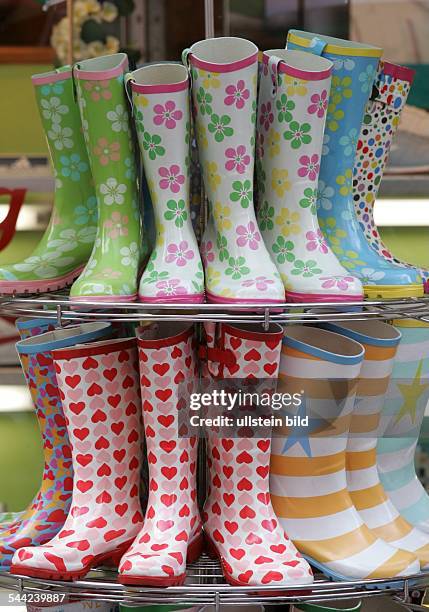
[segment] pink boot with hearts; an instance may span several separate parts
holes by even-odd
[[[137,347],[135,338],[103,341],[53,351],[56,374],[71,444],[74,478],[71,508],[62,530],[47,543],[36,548],[26,547],[17,551],[13,558],[11,572],[32,577],[60,580],[77,580],[86,575],[93,566],[109,563],[117,564],[141,528],[142,517],[139,496],[139,481],[141,461],[141,426],[140,422]]]
[[[226,437],[212,429],[207,431],[210,478],[210,489],[204,512],[204,527],[209,553],[220,558],[225,579],[231,585],[248,586],[271,585],[280,587],[313,583],[313,575],[307,562],[303,559],[282,529],[272,507],[269,492],[269,477],[271,434],[267,428],[264,432],[265,437]],[[277,378],[278,374],[283,330],[279,325],[272,324],[267,332],[255,325],[211,325],[206,326],[207,352],[207,370],[214,379],[260,379]]]
[[[169,586],[184,584],[187,561],[192,562],[199,557],[203,544],[201,520],[197,504],[196,481],[197,436],[187,437],[187,425],[179,422],[179,409],[188,407],[184,395],[193,391],[198,376],[193,325],[177,324],[154,325],[138,339],[140,368],[140,377],[149,474],[149,498],[143,527],[129,551],[122,558],[119,569],[119,581],[126,585]]]

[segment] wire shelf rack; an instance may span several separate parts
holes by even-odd
[[[68,322],[79,322],[87,320],[106,320],[120,322],[180,321],[242,323],[260,323],[265,329],[272,323],[297,323],[373,319],[389,320],[403,318],[414,318],[429,322],[429,297],[360,301],[345,303],[303,303],[299,304],[287,303],[273,305],[268,303],[254,304],[181,304],[161,303],[157,304],[140,302],[128,303],[113,302],[101,304],[91,300],[75,302],[70,300],[66,294],[47,294],[40,296],[16,297],[0,296],[0,313],[5,316],[24,317],[41,317],[56,320],[58,325]]]
[[[22,593],[45,593],[49,592],[66,593],[69,600],[96,600],[123,603],[127,605],[161,604],[202,605],[213,605],[215,610],[221,610],[223,605],[242,606],[253,604],[272,605],[298,604],[304,602],[324,603],[334,600],[353,600],[374,597],[389,596],[406,609],[423,610],[428,609],[412,603],[410,597],[411,592],[424,591],[429,584],[429,572],[424,572],[406,578],[335,582],[328,581],[318,574],[312,585],[294,585],[292,590],[282,590],[277,586],[239,587],[230,586],[224,582],[219,563],[210,559],[204,553],[198,561],[188,567],[186,580],[183,586],[163,588],[135,587],[118,584],[116,572],[100,569],[91,572],[86,579],[73,582],[63,582],[12,575],[6,572],[0,572],[0,588],[5,588]]]

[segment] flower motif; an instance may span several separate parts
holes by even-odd
[[[214,113],[211,115],[210,122],[208,125],[208,129],[210,133],[214,134],[215,142],[221,142],[225,139],[223,138],[232,136],[234,132],[233,128],[227,126],[231,123],[231,119],[228,115],[224,115],[220,116]]]
[[[158,298],[159,297],[165,297],[181,295],[186,295],[187,291],[185,287],[179,284],[181,283],[180,279],[170,279],[168,280],[162,280],[157,282],[156,286],[158,290],[156,294]]]
[[[250,273],[250,269],[245,265],[246,261],[244,257],[241,256],[237,258],[230,257],[228,261],[229,266],[225,269],[225,274],[229,276],[234,280],[237,280],[246,275]]]
[[[104,203],[108,206],[115,204],[120,205],[124,203],[124,195],[127,190],[126,184],[120,184],[114,177],[110,177],[105,181],[107,182],[100,185],[100,193],[104,196],[103,199]]]
[[[332,60],[334,64],[335,70],[339,70],[343,68],[347,71],[351,71],[354,69],[355,65],[355,61],[348,58],[338,58],[333,60]]]
[[[321,269],[317,267],[317,262],[314,260],[305,260],[307,261],[299,260],[295,260],[294,267],[291,272],[292,275],[301,276],[305,278],[309,278],[322,273]]]
[[[288,99],[287,95],[283,93],[280,98],[280,99],[276,101],[276,107],[278,111],[278,122],[285,122],[289,123],[292,119],[292,115],[291,111],[295,109],[295,103],[291,100]]]
[[[385,272],[371,268],[366,267],[361,269],[360,274],[360,279],[363,285],[374,284],[378,281],[385,277]]]
[[[338,109],[336,105],[330,103],[328,106],[328,113],[326,123],[327,128],[333,132],[337,131],[339,127],[339,123],[344,117],[344,112],[342,109]]]
[[[325,236],[326,236],[334,251],[334,252],[338,252],[337,248],[340,248],[341,240],[347,236],[347,232],[337,227],[336,220],[334,217],[329,217],[325,219],[319,217],[319,223],[322,230]]]
[[[266,291],[270,289],[270,285],[274,284],[274,280],[268,278],[264,276],[259,276],[254,279],[251,279],[241,282],[241,286],[246,287],[255,287],[257,291]]]
[[[107,234],[113,240],[122,236],[128,236],[128,228],[126,227],[128,224],[128,216],[124,215],[123,217],[118,211],[113,211],[109,220],[108,218],[104,223],[104,227],[108,230]]]
[[[221,83],[218,77],[219,77],[219,73],[215,73],[206,71],[204,70],[200,70],[200,75],[203,79],[202,84],[203,82],[203,87],[207,89],[212,88],[216,89],[220,87]]]
[[[312,137],[309,133],[311,129],[310,123],[304,123],[300,124],[296,121],[292,121],[289,125],[289,129],[285,131],[283,135],[286,140],[291,141],[291,147],[294,149],[298,149],[303,144],[308,144],[312,141]]]
[[[352,172],[351,168],[347,168],[344,173],[344,175],[337,176],[336,181],[337,184],[340,185],[339,193],[344,196],[346,196],[350,194],[352,190]]]
[[[74,212],[76,225],[81,225],[96,224],[98,217],[98,211],[97,200],[95,196],[90,196],[87,200],[86,205],[80,205],[75,208]]]
[[[127,157],[124,161],[124,165],[126,166],[125,176],[126,178],[131,180],[135,180],[135,170],[134,163],[131,157]]]
[[[176,108],[176,103],[172,100],[168,100],[164,105],[156,104],[153,109],[155,115],[154,120],[155,125],[159,126],[165,124],[166,129],[174,129],[176,126],[176,122],[182,119],[183,115],[182,111]]]
[[[158,170],[159,175],[163,178],[158,182],[161,189],[170,189],[174,193],[178,193],[180,190],[180,186],[184,184],[185,180],[185,176],[182,174],[180,174],[180,167],[176,164],[174,164],[169,167],[160,167]]]
[[[295,95],[302,96],[306,95],[307,91],[307,87],[304,85],[308,82],[302,79],[293,77],[289,75],[285,75],[286,90],[287,96],[291,96]]]
[[[141,110],[137,110],[135,114],[135,123],[137,128],[137,132],[142,133],[144,133],[145,129],[144,128],[144,116]]]
[[[271,101],[266,103],[262,103],[259,121],[261,125],[267,131],[274,120],[274,116],[272,108]]]
[[[221,184],[221,180],[220,176],[217,172],[218,168],[216,162],[210,162],[207,167],[208,175],[207,177],[208,181],[209,187],[212,191],[216,191],[218,186]]]
[[[376,71],[375,67],[372,65],[368,65],[365,70],[360,73],[358,78],[361,85],[361,92],[367,93],[371,91],[374,82]]]
[[[71,129],[67,127],[62,128],[60,123],[53,123],[51,130],[48,130],[48,136],[53,142],[56,149],[61,151],[65,148],[72,148],[74,143],[71,137],[73,133]]]
[[[231,201],[234,202],[240,201],[242,208],[248,208],[250,203],[253,201],[253,194],[252,185],[250,180],[244,180],[243,182],[239,181],[234,181],[232,184],[233,192],[229,196]]]
[[[316,203],[317,209],[321,209],[328,210],[332,209],[332,203],[330,199],[334,196],[334,189],[328,185],[322,180],[319,180],[318,184],[317,193],[317,201]]]
[[[214,245],[213,245],[212,241],[208,240],[210,241],[202,241],[200,249],[202,259],[205,267],[206,267],[211,263],[214,261],[215,257],[213,250]]]
[[[183,240],[178,245],[174,243],[169,244],[167,247],[166,263],[171,263],[175,262],[177,266],[182,267],[186,265],[188,261],[194,258],[194,251],[190,249],[187,241]]]
[[[129,129],[129,121],[128,114],[126,110],[122,104],[117,104],[114,110],[107,112],[107,117],[112,123],[112,130],[115,132],[123,132],[128,133]]]
[[[352,80],[350,76],[342,77],[335,75],[332,79],[329,104],[339,105],[343,98],[349,99],[352,95],[352,90],[350,87]]]
[[[310,156],[304,155],[299,158],[299,162],[301,166],[298,170],[298,175],[303,178],[307,176],[310,180],[314,181],[317,180],[318,174],[320,169],[319,158],[318,154],[314,154]]]
[[[264,201],[263,205],[260,207],[258,217],[258,223],[262,231],[268,230],[272,230],[274,226],[273,222],[274,214],[274,207],[270,205],[267,201]]]
[[[322,90],[321,94],[315,93],[310,97],[311,103],[307,109],[308,113],[313,114],[317,114],[317,118],[323,118],[327,109],[328,105],[328,94],[327,90]]]
[[[221,273],[217,270],[215,270],[212,266],[208,266],[206,269],[206,275],[207,285],[210,287],[214,287],[216,286],[220,283],[221,279]]]
[[[200,87],[197,93],[197,101],[199,106],[199,110],[203,116],[207,114],[209,117],[212,113],[212,109],[211,105],[213,98],[211,94],[207,92],[201,87]]]
[[[316,250],[324,254],[328,253],[328,247],[326,243],[325,239],[320,229],[315,230],[317,231],[310,231],[306,232],[306,238],[308,242],[306,244],[306,249],[309,251],[314,251]]]
[[[276,193],[279,198],[283,197],[286,191],[287,191],[291,188],[291,184],[288,178],[288,171],[285,169],[281,169],[273,168],[271,175],[271,185],[273,189]]]
[[[58,268],[63,268],[73,263],[75,258],[71,257],[62,257],[60,251],[48,251],[39,256],[34,255],[26,258],[21,262],[12,266],[17,270],[21,272],[34,272],[35,275],[41,278],[51,278],[58,275]]]
[[[299,205],[304,209],[309,208],[311,213],[315,214],[317,210],[317,196],[318,192],[317,188],[315,189],[309,187],[304,190],[304,197],[299,201]]]
[[[216,239],[216,244],[219,254],[219,258],[221,262],[226,261],[229,257],[229,253],[227,247],[227,241],[226,237],[221,234],[222,233],[217,232]]]
[[[88,164],[82,160],[78,154],[75,153],[68,157],[66,156],[61,156],[60,160],[61,166],[61,173],[63,177],[70,178],[74,182],[78,182],[81,177],[81,173],[88,171]]]
[[[257,103],[254,99],[252,102],[252,106],[251,121],[253,126],[257,125],[256,124],[257,114]]]
[[[244,173],[251,160],[249,155],[246,153],[246,149],[244,145],[238,145],[236,149],[231,147],[226,149],[225,153],[227,160],[225,164],[226,170],[231,171],[235,170],[240,174]]]
[[[230,207],[222,205],[218,200],[215,204],[213,211],[215,222],[216,220],[216,225],[219,230],[223,229],[226,230],[231,229],[232,225],[230,218],[229,218],[231,211]]]
[[[271,159],[276,156],[280,153],[280,134],[273,128],[271,128],[267,135],[267,139],[269,155]]]
[[[164,214],[164,218],[169,221],[174,220],[175,225],[178,227],[183,227],[185,221],[187,220],[188,216],[186,209],[185,202],[182,198],[176,202],[175,200],[169,200],[166,205],[168,210]]]
[[[272,249],[276,256],[276,259],[279,264],[283,264],[287,261],[288,262],[293,262],[295,259],[295,255],[293,254],[294,246],[295,246],[293,242],[289,240],[285,240],[285,238],[281,236],[278,236],[275,243],[273,244]]]
[[[202,122],[198,122],[196,126],[196,132],[198,147],[205,149],[208,147],[208,142],[206,129]]]
[[[250,95],[249,89],[245,88],[245,81],[240,79],[235,86],[231,84],[226,87],[225,91],[227,95],[224,100],[224,103],[229,106],[235,105],[237,109],[242,109]]]
[[[356,128],[352,128],[346,135],[342,136],[339,140],[339,144],[344,147],[343,152],[345,156],[349,156],[355,153],[357,145],[358,139],[359,134]]]
[[[118,16],[118,9],[116,5],[111,2],[107,1],[103,2],[101,11],[102,19],[108,23],[112,23]]]
[[[100,272],[101,277],[106,278],[118,278],[122,276],[122,273],[118,270],[114,270],[111,268],[105,268]]]
[[[122,256],[121,260],[121,264],[125,266],[131,266],[137,268],[139,260],[139,251],[138,246],[136,242],[130,242],[129,246],[125,246],[120,249],[120,255]]]
[[[248,226],[239,225],[236,230],[236,233],[238,237],[236,241],[237,245],[241,247],[248,245],[251,250],[257,250],[259,246],[259,242],[261,241],[261,237],[259,233],[255,224],[251,221],[246,225]]]
[[[64,81],[60,81],[49,84],[43,85],[40,90],[43,96],[50,96],[51,94],[55,94],[60,95],[65,92],[64,91]]]
[[[325,289],[337,288],[341,291],[345,291],[348,290],[350,284],[353,284],[355,280],[353,276],[333,276],[329,277],[319,277],[322,282],[321,286]]]
[[[300,218],[300,212],[290,212],[288,208],[283,207],[280,213],[275,220],[277,225],[281,226],[281,232],[283,236],[288,237],[291,235],[296,235],[301,232],[301,228],[299,224]]]
[[[99,161],[102,166],[106,166],[110,162],[119,161],[121,156],[120,155],[120,143],[117,141],[111,143],[110,144],[106,138],[103,137],[98,139],[97,144],[93,150],[94,154],[99,158]]]
[[[326,133],[325,133],[323,137],[322,156],[324,156],[328,154],[330,150],[329,145],[330,139],[330,135]]]
[[[109,88],[110,82],[109,80],[103,80],[99,81],[85,81],[83,86],[86,91],[91,92],[91,97],[94,102],[100,101],[101,99],[106,100],[110,100],[112,96],[112,93]]]
[[[49,120],[53,123],[61,123],[62,115],[66,115],[69,111],[68,106],[62,104],[60,98],[56,96],[54,96],[48,99],[41,99],[42,114],[44,118]]]
[[[152,135],[151,136],[149,132],[145,131],[143,135],[143,147],[146,152],[147,150],[150,160],[154,161],[157,156],[163,156],[165,153],[165,148],[161,144],[161,137],[156,134]]]

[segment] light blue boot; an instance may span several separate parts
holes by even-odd
[[[318,215],[320,225],[332,249],[344,267],[361,280],[368,298],[395,298],[424,295],[423,282],[417,270],[404,268],[383,260],[372,250],[356,217],[353,200],[353,168],[358,139],[365,107],[371,93],[382,49],[365,44],[352,42],[313,33],[289,30],[286,48],[306,50],[330,59],[334,64],[332,83],[330,95],[318,187]]]

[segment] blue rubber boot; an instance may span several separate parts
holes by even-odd
[[[334,64],[318,187],[318,214],[320,226],[332,249],[343,266],[362,281],[366,298],[397,298],[423,295],[424,291],[422,278],[416,269],[400,267],[379,257],[370,246],[355,214],[353,198],[353,169],[358,139],[365,108],[372,90],[382,49],[368,45],[296,30],[289,30],[286,48],[306,50],[330,59]]]

